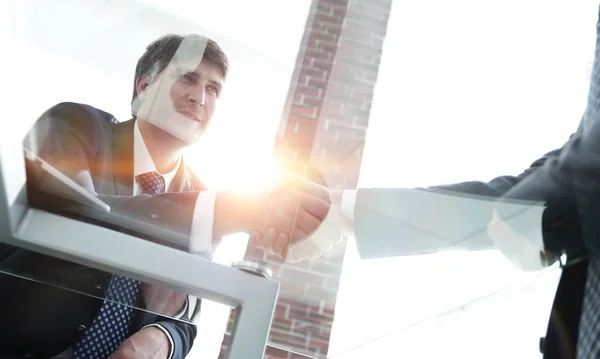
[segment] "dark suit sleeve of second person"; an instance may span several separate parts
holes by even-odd
[[[533,173],[542,166],[547,160],[555,158],[559,156],[561,149],[556,149],[546,154],[532,163],[527,169],[517,176],[506,175],[497,177],[488,182],[480,181],[471,181],[458,183],[454,184],[434,186],[428,187],[427,190],[439,190],[448,191],[454,193],[460,193],[470,195],[485,196],[495,198],[501,196],[521,181]]]
[[[414,189],[360,189],[357,193],[354,216],[356,240],[363,257],[375,257],[381,255],[399,255],[428,253],[446,249],[466,249],[473,250],[494,248],[493,242],[487,235],[486,229],[492,218],[492,211],[497,200],[520,182],[532,175],[542,167],[547,161],[558,157],[563,149],[557,149],[546,154],[532,163],[529,167],[519,175],[497,177],[488,182],[472,181],[453,184]]]
[[[520,199],[540,201],[544,201],[546,205],[542,223],[545,249],[556,254],[579,254],[587,252],[600,253],[599,233],[600,205],[598,183],[600,179],[600,147],[596,141],[600,136],[599,126],[587,128],[581,125],[577,132],[562,149],[560,156],[554,157],[545,162],[543,166],[504,194],[503,199]]]

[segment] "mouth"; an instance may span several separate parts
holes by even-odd
[[[192,120],[200,123],[204,123],[204,121],[202,121],[197,113],[193,111],[187,110],[180,110],[176,112],[178,112],[182,115]]]

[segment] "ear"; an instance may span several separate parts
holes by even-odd
[[[143,94],[149,84],[146,77],[144,76],[137,78],[136,81],[136,90],[138,97],[143,97]]]

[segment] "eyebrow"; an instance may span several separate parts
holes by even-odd
[[[197,72],[195,70],[191,71],[189,71],[184,68],[179,68],[179,72],[185,74],[193,76],[196,80],[197,79],[202,76]],[[224,82],[211,79],[207,81],[209,82],[209,83],[218,87],[219,89],[219,91],[222,87]]]
[[[213,80],[209,80],[208,82],[213,85],[217,87],[220,91],[222,88],[223,83],[219,81]]]

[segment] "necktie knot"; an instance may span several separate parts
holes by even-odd
[[[154,171],[137,175],[136,179],[142,190],[142,194],[146,194],[152,196],[166,192],[165,191],[165,181],[162,175]]]

